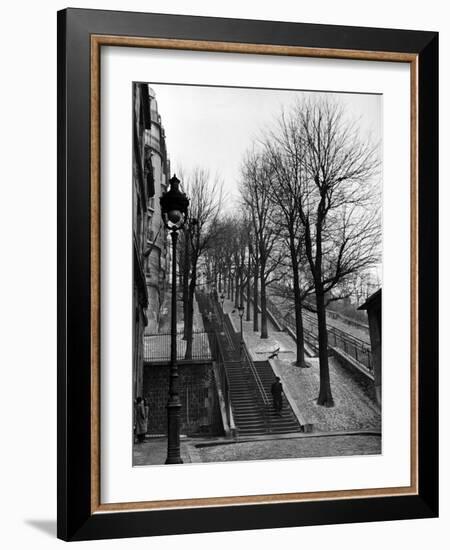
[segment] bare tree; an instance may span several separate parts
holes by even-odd
[[[185,319],[187,343],[185,356],[187,360],[192,357],[194,306],[195,292],[197,281],[197,272],[200,259],[218,233],[218,218],[222,202],[222,184],[217,178],[212,180],[207,170],[196,168],[188,178],[186,190],[190,200],[189,214],[190,218],[189,231],[185,234],[189,237],[190,261],[190,278],[189,282],[187,315]]]
[[[379,262],[380,218],[378,209],[379,189],[376,179],[379,163],[377,145],[373,145],[369,139],[363,139],[358,125],[347,116],[342,106],[327,99],[305,101],[297,104],[284,123],[289,129],[299,146],[301,165],[305,175],[302,181],[302,190],[298,199],[298,209],[304,229],[305,251],[314,284],[318,325],[320,376],[320,386],[318,405],[333,406],[328,361],[328,347],[326,321],[326,295],[330,294],[334,299],[333,292],[344,279],[353,273],[361,271]]]
[[[329,372],[326,318],[326,306],[329,301],[342,298],[345,294],[345,282],[351,275],[365,270],[379,261],[380,220],[379,211],[379,187],[375,178],[379,164],[378,147],[362,137],[357,124],[347,117],[342,106],[328,99],[299,101],[287,114],[282,114],[277,128],[267,136],[263,143],[264,151],[269,160],[272,177],[269,195],[288,245],[293,276],[293,294],[295,302],[297,334],[302,333],[301,307],[312,308],[304,299],[314,289],[319,342],[320,384],[318,405],[333,406]],[[306,262],[311,276],[301,278],[300,273]],[[296,357],[302,361],[302,352],[298,348]]]
[[[261,338],[268,338],[267,313],[267,286],[276,280],[275,272],[281,261],[281,255],[278,247],[279,225],[273,222],[271,195],[270,189],[273,177],[270,166],[264,156],[254,150],[247,153],[243,163],[242,170],[241,195],[252,222],[255,244],[258,254],[261,312]]]
[[[297,139],[297,128],[282,116],[279,125],[278,132],[269,134],[263,142],[263,152],[271,168],[272,177],[272,184],[269,188],[269,196],[273,206],[273,211],[272,215],[280,227],[280,236],[284,239],[289,259],[284,260],[284,265],[288,266],[292,276],[292,289],[285,283],[285,289],[294,302],[296,333],[296,365],[302,367],[308,366],[305,360],[303,321],[302,310],[304,301],[314,288],[314,284],[311,277],[305,277],[305,269],[307,262],[305,250],[305,234],[298,205],[300,203],[306,175],[301,160],[303,156],[303,142]]]

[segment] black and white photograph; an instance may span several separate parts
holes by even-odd
[[[380,0],[372,7],[357,1],[292,2],[287,0],[250,2],[78,0],[71,8],[61,0],[25,2],[4,4],[2,86],[2,299],[2,539],[4,549],[52,550],[64,542],[83,542],[83,550],[141,550],[197,550],[330,548],[337,550],[423,549],[450,537],[450,431],[449,368],[439,368],[449,358],[444,345],[450,330],[450,292],[443,290],[449,274],[450,190],[449,136],[450,90],[450,36],[445,2],[403,4]]]
[[[134,82],[132,88],[133,130],[133,379],[133,466],[371,455],[382,453],[382,143],[382,94],[372,94]]]

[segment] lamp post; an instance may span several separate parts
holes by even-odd
[[[242,359],[243,339],[243,317],[245,308],[244,307],[242,303],[237,307],[240,320],[240,356]]]
[[[189,202],[187,197],[179,188],[180,182],[175,174],[170,180],[170,189],[160,197],[160,201],[163,223],[170,233],[172,241],[172,266],[171,319],[171,345],[169,387],[169,394],[167,406],[168,420],[168,443],[166,464],[178,464],[183,462],[180,453],[180,427],[181,405],[179,393],[177,358],[177,306],[176,301],[177,297],[176,290],[176,248],[178,236],[178,231],[182,229],[186,221]]]

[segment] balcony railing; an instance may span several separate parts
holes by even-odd
[[[169,361],[171,352],[171,333],[158,333],[156,334],[149,334],[144,336],[144,362],[150,362]],[[193,332],[192,356],[191,360],[212,360],[214,357],[214,349],[212,349],[215,341],[214,334],[210,335],[209,333],[203,331]],[[185,356],[187,342],[184,338],[183,331],[177,334],[177,360],[184,360]]]

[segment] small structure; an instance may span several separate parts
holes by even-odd
[[[367,311],[371,344],[372,355],[376,396],[378,402],[381,406],[382,384],[382,372],[381,368],[382,348],[382,292],[381,288],[367,298],[367,299],[358,309]]]

